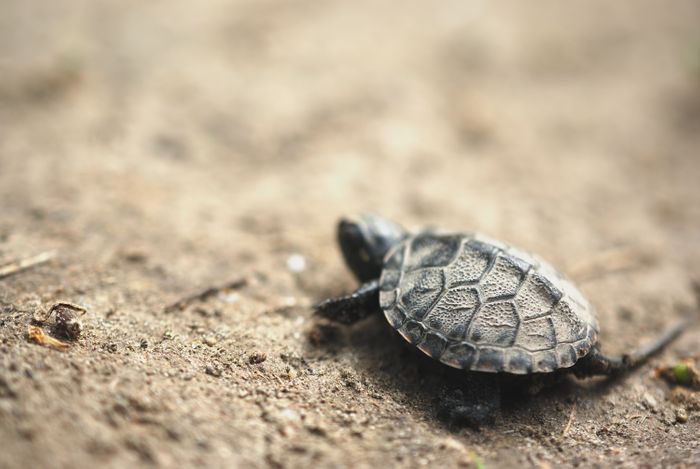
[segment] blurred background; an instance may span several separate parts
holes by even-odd
[[[373,210],[411,227],[432,224],[459,230],[478,230],[541,254],[575,279],[599,307],[604,338],[616,352],[665,326],[693,299],[692,282],[700,278],[700,9],[695,1],[577,2],[398,1],[212,0],[207,2],[110,0],[40,1],[0,1],[0,260],[5,261],[53,249],[60,254],[52,264],[0,284],[0,299],[17,309],[66,297],[89,307],[87,346],[70,353],[76,363],[93,360],[115,369],[90,385],[77,385],[62,356],[26,343],[23,334],[28,316],[15,313],[4,332],[6,381],[28,394],[9,401],[1,428],[11,466],[23,460],[47,462],[34,448],[47,444],[59,462],[81,466],[100,457],[117,464],[130,461],[257,464],[416,462],[413,458],[441,444],[445,430],[432,424],[429,415],[386,403],[386,416],[368,403],[359,403],[354,415],[383,415],[387,419],[357,440],[325,406],[321,378],[309,375],[286,404],[245,400],[250,386],[277,386],[276,382],[230,364],[218,381],[201,372],[212,359],[231,364],[254,349],[266,349],[272,374],[291,367],[279,354],[308,354],[302,333],[310,322],[310,303],[355,287],[335,247],[334,224],[341,215]],[[162,316],[159,308],[182,292],[223,283],[238,275],[255,277],[258,283],[216,317]],[[168,423],[180,440],[125,417],[103,422],[116,381],[119,389],[149,389],[154,401],[171,402],[179,419]],[[315,365],[333,377],[354,369],[378,394],[409,400],[392,379],[421,381],[417,376],[377,378],[371,346],[357,353],[350,346],[341,357]],[[578,453],[573,447],[559,452],[547,446],[547,436],[534,436],[536,449],[511,454],[470,433],[454,444],[474,447],[496,466],[511,461],[569,462]],[[290,443],[278,425],[301,426],[308,418],[268,417],[311,401],[326,435],[340,432],[332,443],[299,430],[312,443]],[[42,371],[65,391],[37,387],[21,371],[49,359],[59,371]],[[631,388],[616,389],[611,398],[634,405],[655,382],[643,374]],[[177,335],[171,348],[129,352],[128,345],[162,336],[168,330]],[[397,448],[387,439],[399,421],[425,436]],[[78,451],[61,450],[70,440],[54,440],[55,429],[73,425]],[[197,355],[191,346],[215,335],[222,352]],[[643,460],[650,447],[641,441],[635,451],[624,449],[615,457]],[[56,411],[47,421],[34,406],[52,401]],[[589,414],[609,419],[606,404],[592,402]],[[668,458],[699,457],[696,449],[664,453]],[[118,353],[93,355],[106,343],[119,343]],[[684,344],[686,352],[698,345],[697,329]],[[185,372],[195,376],[173,388],[172,380]],[[589,429],[581,429],[580,445],[591,444]],[[678,442],[698,428],[681,427]],[[625,439],[635,440],[635,429],[624,429]],[[147,381],[138,370],[157,370]],[[198,424],[186,419],[202,411]],[[591,461],[605,461],[603,449]],[[197,382],[201,393],[186,393]]]

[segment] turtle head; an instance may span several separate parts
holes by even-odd
[[[384,258],[386,254],[393,245],[407,236],[407,232],[401,226],[390,220],[371,214],[363,214],[357,219],[341,219],[338,226],[338,240],[346,263],[359,281],[364,282],[374,279],[378,279],[381,273]]]

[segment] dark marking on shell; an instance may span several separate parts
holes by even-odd
[[[444,288],[444,274],[441,270],[431,269],[427,269],[405,273],[402,284],[406,289],[401,296],[401,301],[409,315],[416,319],[420,320],[424,318],[433,306],[440,296]]]
[[[406,314],[402,311],[400,306],[396,305],[395,307],[388,309],[384,309],[386,319],[395,329],[399,329],[403,325],[406,320]]]
[[[449,338],[452,340],[460,340],[464,339],[466,334],[467,328],[467,323],[459,323],[448,329],[447,336]]]
[[[443,267],[450,263],[454,257],[461,242],[461,237],[457,235],[437,235],[426,233],[415,236],[411,242],[411,246],[410,257],[407,261],[405,267],[408,270],[431,267]]]
[[[420,349],[433,358],[438,359],[441,357],[447,346],[447,339],[441,335],[433,332],[427,332],[422,342],[419,347]]]
[[[410,342],[415,345],[417,345],[421,343],[426,330],[424,325],[416,321],[409,320],[401,327],[400,331],[405,338]]]
[[[567,368],[575,364],[578,359],[577,353],[573,346],[566,344],[561,344],[557,346],[556,352],[557,350],[558,360],[559,366]]]
[[[533,363],[534,365],[533,370],[537,372],[549,372],[554,370],[559,367],[556,353],[553,351],[542,351],[534,354],[533,359]]]
[[[475,239],[469,239],[466,244],[471,248],[479,252],[486,254],[489,258],[496,254],[498,250],[498,248],[492,244],[482,241]]]
[[[479,354],[477,363],[472,367],[477,370],[496,372],[504,370],[504,350],[496,348],[486,347],[479,347]]]
[[[513,373],[522,374],[531,373],[533,369],[532,357],[530,353],[517,349],[510,349],[507,354],[507,363],[506,370]]]
[[[472,345],[466,342],[462,342],[449,345],[441,357],[441,361],[456,368],[470,369],[474,362],[476,357],[476,348]]]

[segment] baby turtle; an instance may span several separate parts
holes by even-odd
[[[355,292],[347,296],[328,299],[316,306],[316,313],[333,321],[351,324],[381,308],[388,322],[407,341],[432,358],[452,367],[470,371],[521,375],[552,372],[569,368],[579,377],[617,374],[638,366],[678,336],[686,325],[685,321],[671,329],[649,345],[634,352],[615,358],[601,354],[597,341],[599,329],[594,308],[574,285],[550,265],[538,257],[482,235],[426,230],[411,234],[393,221],[366,213],[358,221],[341,220],[338,227],[338,240],[347,265],[362,284]]]

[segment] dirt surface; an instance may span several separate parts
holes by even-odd
[[[697,310],[691,284],[700,278],[700,13],[697,1],[549,2],[526,6],[525,2],[337,1],[4,1],[0,18],[0,264],[53,251],[50,261],[0,279],[0,467],[117,467],[136,465],[240,467],[536,466],[697,467],[700,463],[700,393],[673,389],[652,374],[654,367],[699,353],[700,329],[697,325],[650,363],[619,382],[566,380],[531,397],[509,397],[495,421],[478,431],[444,423],[438,416],[440,397],[471,382],[407,349],[379,316],[347,329],[316,324],[309,306],[319,299],[351,290],[357,285],[343,265],[334,240],[334,224],[341,215],[373,210],[413,227],[430,224],[461,230],[478,230],[540,254],[575,279],[598,308],[604,351],[621,353],[649,339],[689,311]],[[32,320],[59,301],[84,306],[81,336],[63,352],[29,341],[30,325],[55,335],[55,327]]]

